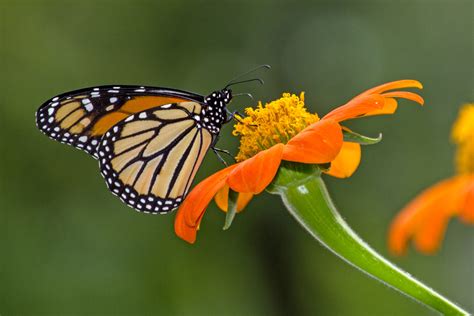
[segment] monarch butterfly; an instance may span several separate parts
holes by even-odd
[[[235,78],[223,89],[215,91],[205,97],[197,94],[175,89],[152,87],[123,85],[119,86],[103,86],[81,89],[59,95],[45,102],[36,112],[36,123],[41,132],[55,140],[70,145],[87,152],[99,161],[100,170],[110,191],[121,199],[124,203],[138,211],[148,213],[166,213],[178,207],[186,195],[206,153],[211,147],[217,155],[218,149],[214,147],[219,135],[222,125],[230,121],[234,113],[227,111],[227,105],[232,99],[232,92],[229,88],[233,84],[257,80],[263,83],[259,78],[235,82]]]

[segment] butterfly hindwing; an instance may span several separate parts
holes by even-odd
[[[36,124],[41,131],[52,139],[68,144],[85,151],[97,158],[96,148],[103,135],[112,127],[129,116],[148,109],[175,102],[191,101],[202,102],[202,96],[191,93],[173,89],[138,86],[102,86],[73,91],[54,97],[43,104],[36,113]]]
[[[181,102],[163,105],[157,108],[149,109],[133,115],[115,125],[104,135],[97,149],[101,172],[111,192],[118,196],[127,205],[141,212],[154,213],[166,213],[179,206],[189,189],[192,181],[201,163],[215,136],[201,126],[201,104],[194,102]]]

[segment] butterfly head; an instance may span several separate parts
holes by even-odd
[[[232,99],[232,90],[225,88],[224,89],[215,91],[210,94],[206,97],[204,102],[207,104],[215,105],[219,105],[222,101],[223,105],[221,106],[226,106]]]

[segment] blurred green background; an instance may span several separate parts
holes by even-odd
[[[385,134],[381,144],[364,148],[362,164],[354,176],[348,180],[326,179],[331,193],[346,221],[377,250],[420,279],[473,312],[474,273],[473,230],[454,220],[450,223],[442,249],[434,256],[424,256],[412,251],[403,258],[391,258],[386,247],[387,227],[397,211],[423,188],[453,174],[453,147],[449,142],[450,127],[462,103],[473,99],[473,1],[306,1],[292,2],[248,1],[56,1],[0,1],[0,68],[1,158],[0,181],[0,315],[433,315],[431,311],[356,271],[316,243],[285,210],[277,197],[262,193],[236,220],[229,231],[222,232],[224,216],[213,204],[209,207],[195,245],[191,246],[174,236],[172,216],[149,216],[132,211],[107,191],[95,160],[71,147],[53,142],[39,132],[34,125],[34,112],[45,100],[61,92],[101,84],[132,84],[174,87],[204,94],[222,87],[233,76],[265,62],[274,68],[263,75],[266,85],[237,86],[236,91],[253,93],[257,100],[274,100],[284,91],[305,92],[309,109],[322,115],[365,89],[388,81],[409,78],[423,81],[426,104],[424,108],[403,101],[396,116],[365,119],[348,124],[355,130],[370,135]],[[222,167],[211,153],[199,172],[197,181]],[[227,125],[218,146],[236,152],[237,143]],[[231,109],[241,109],[251,104],[246,98],[236,98]]]

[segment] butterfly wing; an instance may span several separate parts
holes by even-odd
[[[201,109],[201,104],[194,102],[179,102],[147,110],[131,116],[115,125],[111,130],[105,133],[98,147],[99,162],[102,174],[106,181],[109,190],[129,206],[141,212],[154,213],[166,213],[179,206],[189,189],[192,181],[207,151],[215,138],[209,131],[201,126],[199,116]]]
[[[68,144],[85,151],[97,158],[97,146],[101,138],[111,127],[131,115],[149,109],[176,102],[193,101],[199,103],[203,103],[203,96],[179,90],[153,87],[133,86],[101,86],[73,91],[54,97],[43,104],[36,113],[36,124],[41,131],[52,139]]]

